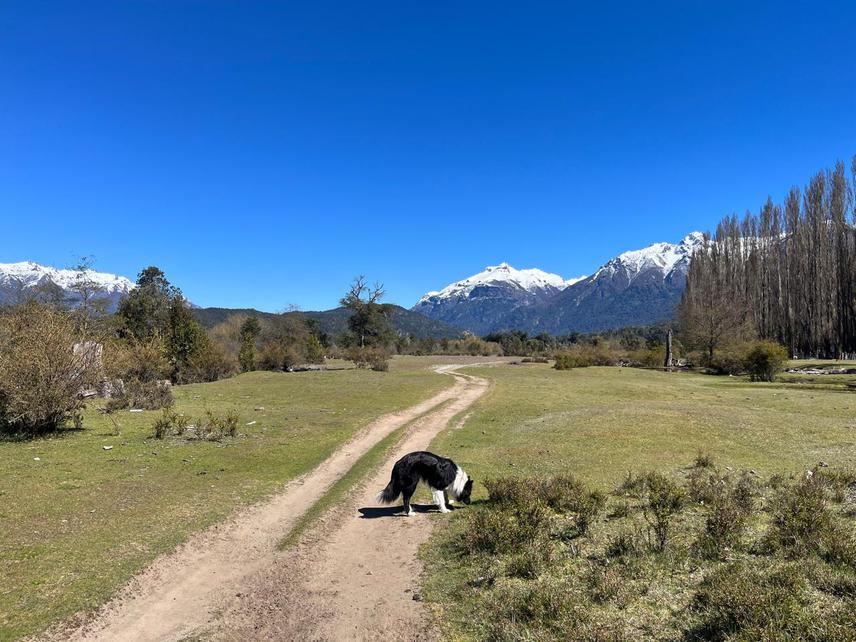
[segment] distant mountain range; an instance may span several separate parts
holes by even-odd
[[[0,305],[17,303],[33,297],[53,301],[61,300],[72,305],[80,302],[80,294],[74,288],[81,276],[78,271],[70,269],[59,269],[45,266],[32,262],[0,263]],[[123,276],[89,270],[84,273],[84,279],[95,285],[98,291],[96,298],[105,300],[108,310],[112,312],[117,308],[119,301],[136,286],[133,282]]]
[[[514,329],[535,333],[566,334],[574,331],[593,332],[633,325],[644,325],[671,319],[685,287],[687,271],[692,254],[703,242],[702,233],[694,232],[677,244],[658,243],[642,249],[623,253],[609,261],[591,275],[568,279],[536,269],[517,270],[506,263],[489,267],[477,274],[425,295],[409,310],[391,304],[391,324],[396,331],[418,337],[459,337],[465,330],[478,335]],[[16,303],[34,297],[73,304],[81,299],[74,286],[79,276],[77,271],[43,266],[32,262],[0,264],[0,305]],[[96,284],[110,311],[116,311],[119,301],[136,286],[126,277],[89,270],[85,279]],[[330,310],[297,313],[316,321],[322,331],[335,335],[346,331],[348,312],[343,307]],[[211,327],[236,314],[250,314],[265,317],[275,315],[251,309],[195,308],[193,312],[204,326]]]
[[[400,306],[388,304],[390,323],[394,330],[404,335],[411,335],[417,338],[457,338],[463,335],[463,330],[438,320],[431,319]],[[299,315],[314,321],[320,330],[332,336],[339,335],[347,331],[347,322],[351,312],[342,307],[324,311],[309,311],[287,312],[286,315]],[[277,314],[249,309],[237,309],[210,307],[193,309],[193,313],[203,327],[210,328],[237,314],[241,314],[273,319]]]
[[[592,332],[632,325],[644,325],[671,319],[685,287],[687,271],[692,254],[703,242],[702,233],[694,232],[677,244],[657,243],[642,249],[623,253],[604,264],[591,276],[566,280],[559,276],[533,269],[517,270],[505,263],[424,295],[411,310],[480,335],[496,331],[515,329],[536,333],[564,334],[575,331]]]

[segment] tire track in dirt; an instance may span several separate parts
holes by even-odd
[[[160,557],[128,583],[106,604],[80,624],[65,623],[51,628],[40,638],[46,640],[97,641],[172,641],[200,635],[222,626],[224,610],[234,596],[248,594],[248,587],[257,585],[258,577],[266,576],[289,555],[276,549],[278,544],[296,524],[301,516],[364,454],[387,435],[423,416],[415,425],[420,427],[426,419],[441,413],[444,418],[450,408],[463,409],[461,399],[475,400],[487,383],[455,372],[460,365],[435,367],[439,373],[455,376],[455,384],[427,400],[401,411],[386,415],[374,421],[309,473],[287,484],[283,491],[256,505],[241,510],[227,520],[195,535],[173,552]],[[428,424],[436,428],[435,432],[421,430],[427,437],[444,427],[434,419]],[[292,604],[295,610],[300,610],[301,604]]]
[[[345,640],[426,641],[438,638],[425,607],[414,598],[420,589],[422,567],[417,555],[419,547],[430,535],[434,520],[430,516],[436,509],[432,506],[415,506],[417,515],[408,518],[399,514],[400,506],[378,508],[374,495],[387,484],[392,464],[406,452],[426,449],[434,436],[449,426],[451,420],[468,409],[487,389],[489,382],[478,377],[455,374],[467,384],[452,402],[423,416],[414,423],[383,465],[369,476],[364,484],[311,531],[296,548],[282,553],[270,566],[253,578],[246,590],[226,603],[212,639],[225,641],[262,640],[339,641]]]

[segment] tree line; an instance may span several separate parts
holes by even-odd
[[[757,214],[748,212],[742,218],[732,215],[721,220],[713,236],[706,234],[704,245],[694,255],[688,272],[687,285],[679,310],[679,317],[684,340],[702,350],[711,361],[716,351],[729,343],[757,337],[782,343],[793,358],[852,358],[856,353],[856,210],[853,203],[856,186],[856,159],[854,155],[848,172],[843,161],[813,175],[803,190],[793,186],[780,204],[769,198]]]

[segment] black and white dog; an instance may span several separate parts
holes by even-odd
[[[403,495],[404,511],[408,516],[414,514],[410,505],[410,501],[420,480],[424,482],[431,488],[434,502],[442,514],[448,512],[447,503],[452,504],[453,497],[469,505],[473,482],[463,470],[450,459],[423,451],[408,453],[394,464],[390,482],[377,496],[377,501],[388,504],[394,502],[399,495]]]

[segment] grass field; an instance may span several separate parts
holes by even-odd
[[[64,432],[53,437],[22,442],[0,441],[0,639],[11,639],[43,629],[53,621],[96,606],[149,561],[183,541],[187,535],[227,516],[234,508],[265,496],[284,482],[311,469],[363,425],[382,414],[412,405],[451,384],[452,380],[429,371],[430,359],[394,359],[390,373],[351,370],[297,373],[251,373],[214,383],[175,388],[176,410],[192,416],[235,409],[240,417],[239,436],[219,442],[195,442],[178,439],[155,440],[151,429],[158,412],[117,413],[120,431],[92,404],[85,414],[85,430]]]
[[[820,461],[856,465],[856,395],[843,388],[829,391],[822,385],[760,384],[740,378],[611,367],[557,371],[542,363],[467,369],[493,381],[490,391],[479,401],[463,429],[440,436],[433,446],[458,460],[476,477],[512,473],[529,474],[567,471],[606,489],[630,469],[651,468],[674,472],[693,460],[699,451],[709,451],[723,464],[756,470],[763,475],[809,467]]]
[[[477,480],[474,498],[484,500],[488,492],[478,483],[488,478],[572,474],[606,496],[606,505],[588,533],[568,533],[568,517],[543,518],[524,501],[521,508],[496,508],[496,501],[475,501],[470,508],[456,512],[423,552],[427,565],[426,598],[438,612],[449,639],[510,639],[660,640],[718,639],[721,632],[731,630],[735,640],[855,639],[850,633],[856,601],[856,555],[852,521],[856,491],[840,491],[837,503],[823,510],[837,529],[836,555],[759,553],[759,539],[775,520],[778,492],[767,480],[776,473],[795,473],[797,479],[823,461],[836,471],[856,467],[856,395],[841,383],[831,387],[826,380],[760,384],[739,378],[615,368],[587,368],[558,372],[545,365],[507,365],[470,370],[494,382],[461,429],[438,436],[431,449],[451,456]],[[671,543],[663,552],[650,550],[651,526],[643,495],[609,495],[631,472],[660,471],[680,489],[689,488],[693,462],[700,453],[710,454],[718,469],[702,469],[702,479],[729,501],[740,470],[747,470],[755,502],[744,533],[715,561],[700,557],[694,544],[710,513],[705,505],[688,502],[675,519]],[[547,519],[504,553],[491,549],[478,553],[465,550],[472,531],[494,527],[500,544],[528,519]],[[765,630],[764,614],[780,605],[784,622]],[[644,541],[646,553],[615,553],[617,540],[634,550]],[[531,546],[526,539],[550,532]]]

